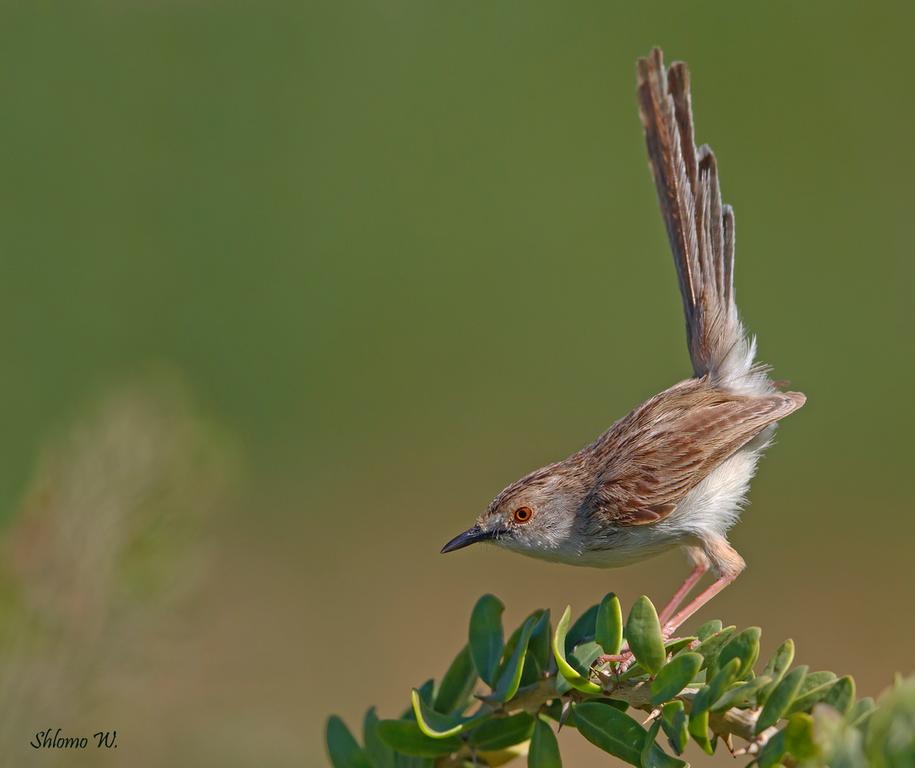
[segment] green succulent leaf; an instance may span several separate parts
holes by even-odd
[[[652,747],[655,743],[658,732],[660,728],[660,720],[656,718],[651,724],[648,729],[643,744],[640,758],[642,768],[653,768],[653,752]]]
[[[873,697],[865,697],[854,703],[846,717],[847,723],[851,726],[859,725],[865,721],[875,709],[876,707]]]
[[[530,739],[533,731],[535,722],[533,717],[526,713],[522,712],[508,717],[490,719],[468,733],[466,740],[479,751],[492,751],[504,749]]]
[[[755,700],[756,695],[771,682],[769,676],[760,676],[734,685],[727,690],[714,702],[710,708],[713,713],[729,709],[733,707],[743,707]]]
[[[833,685],[837,682],[833,672],[812,672],[806,677],[797,696],[788,710],[788,714],[808,711],[816,704],[823,700]]]
[[[592,702],[586,702],[573,707],[572,717],[578,729],[586,739],[601,749],[635,766],[641,766],[641,753],[646,735],[645,729],[636,721],[628,715],[612,707]]]
[[[589,699],[588,703],[599,703],[604,705],[611,706],[625,713],[629,707],[628,703],[622,700],[604,697]]]
[[[697,712],[691,712],[689,716],[687,728],[690,735],[698,746],[707,754],[711,755],[714,751],[714,746],[709,736],[709,713],[707,708]]]
[[[759,734],[765,729],[774,725],[787,713],[792,702],[800,690],[807,672],[807,666],[802,666],[796,668],[785,675],[769,696],[757,720],[754,733]]]
[[[527,655],[522,666],[522,675],[520,681],[519,689],[535,684],[544,677],[545,672],[537,659],[531,653],[529,644]]]
[[[519,686],[523,687],[537,681],[545,670],[549,668],[550,645],[549,624],[549,611],[536,610],[528,618],[533,620],[533,625],[527,650],[527,655],[523,657],[522,671]],[[513,656],[526,623],[526,620],[515,630],[505,644],[495,678],[497,686]],[[501,700],[493,694],[491,701]]]
[[[570,663],[584,676],[588,675],[591,667],[598,657],[602,655],[603,649],[595,640],[578,645],[569,657]]]
[[[663,638],[657,613],[655,607],[647,597],[643,596],[636,601],[631,610],[626,625],[626,637],[633,654],[642,667],[652,675],[657,674],[664,664],[666,657]]]
[[[591,682],[572,666],[566,658],[565,652],[567,639],[567,634],[571,616],[571,607],[567,606],[556,627],[553,637],[553,652],[559,673],[571,686],[580,691],[587,693],[601,693],[601,687]]]
[[[641,678],[649,676],[648,672],[640,663],[635,663],[619,678],[623,681],[629,681],[637,678]]]
[[[740,671],[742,662],[740,658],[732,658],[720,668],[705,687],[699,691],[704,697],[704,707],[710,709],[712,704],[717,701],[734,681],[738,679],[738,675]]]
[[[424,707],[422,698],[418,690],[414,689],[411,692],[411,703],[414,719],[422,732],[430,738],[441,739],[459,734],[462,729],[460,716],[446,716],[432,710],[423,711]]]
[[[800,690],[799,695],[805,695],[816,689],[831,683],[836,680],[836,675],[830,671],[818,671],[808,673],[804,679]]]
[[[814,740],[814,726],[812,717],[804,713],[794,713],[790,718],[783,732],[785,736],[785,748],[796,760],[805,760],[815,757],[819,751]]]
[[[713,635],[721,631],[723,626],[720,620],[715,619],[707,622],[697,629],[697,636],[700,641],[704,641]]]
[[[761,674],[770,678],[770,684],[761,690],[757,697],[757,703],[762,706],[777,684],[781,681],[793,662],[795,654],[795,646],[793,640],[788,639],[778,648],[763,670]]]
[[[452,662],[444,676],[435,697],[433,706],[436,711],[448,714],[464,711],[468,703],[477,679],[477,674],[471,655],[469,646],[465,646],[458,654]]]
[[[515,649],[527,622],[526,618],[512,633],[504,644],[495,676],[497,680],[508,663]],[[528,618],[537,621],[543,612],[540,609],[532,613]]]
[[[425,681],[422,685],[417,688],[420,695],[424,702],[431,702],[433,698],[434,688],[434,680],[430,678]],[[413,718],[412,710],[412,706],[406,711],[409,713],[409,717]]]
[[[366,712],[363,724],[363,738],[364,748],[372,768],[396,768],[396,753],[381,740],[377,733],[376,728],[379,721],[374,706]]]
[[[489,593],[478,600],[472,612],[469,630],[469,645],[473,661],[479,677],[491,687],[494,683],[494,679],[503,648],[503,632],[501,618],[505,605],[497,598]]]
[[[332,715],[327,721],[326,730],[326,744],[333,768],[373,768],[367,755],[358,744],[341,718]]]
[[[503,603],[487,594],[473,606],[468,643],[458,652],[438,686],[430,679],[411,692],[411,707],[397,720],[379,720],[373,707],[364,715],[362,747],[339,717],[328,718],[326,732],[328,754],[334,768],[431,768],[440,763],[466,768],[479,764],[499,766],[526,753],[528,765],[538,768],[561,768],[562,763],[553,720],[566,723],[599,748],[638,768],[689,768],[656,742],[662,729],[673,752],[680,756],[691,738],[706,753],[713,754],[724,725],[743,708],[746,719],[756,715],[756,768],[782,768],[781,762],[805,768],[856,768],[868,758],[884,757],[887,734],[897,732],[897,723],[888,716],[878,718],[862,726],[875,707],[872,698],[856,702],[854,680],[825,671],[809,672],[806,666],[791,669],[795,653],[794,642],[788,639],[775,652],[759,676],[754,674],[762,633],[755,626],[739,632],[716,621],[705,623],[695,636],[664,641],[655,606],[645,596],[638,598],[624,623],[619,599],[611,592],[573,623],[568,606],[552,632],[549,610],[536,610],[504,641],[502,621]],[[609,695],[619,688],[621,700],[608,698],[593,668],[601,653],[619,653],[625,637],[634,657],[627,672],[600,673]],[[915,681],[896,688],[897,712],[915,723]],[[915,738],[895,746],[885,765],[908,765],[915,751]],[[473,714],[467,715],[479,676],[492,690]],[[626,712],[630,699],[639,709],[652,710],[648,730]],[[538,716],[529,714],[542,701]]]
[[[840,714],[845,715],[849,713],[855,700],[855,694],[856,690],[854,680],[849,676],[844,676],[831,685],[821,699],[819,703],[827,704],[837,710]]]
[[[688,726],[689,733],[700,747],[708,754],[712,754],[715,746],[709,736],[709,713],[712,703],[718,700],[727,688],[734,680],[741,663],[739,658],[733,658],[724,665],[714,676],[709,683],[701,688],[693,699],[690,712]]]
[[[567,658],[568,663],[578,672],[580,679],[588,680],[590,675],[590,671],[593,664],[603,652],[603,649],[594,641],[579,644]],[[563,688],[566,691],[575,686],[560,676],[559,682],[564,682],[568,687]],[[590,689],[586,692],[597,692]]]
[[[598,605],[593,605],[586,610],[571,626],[567,633],[565,649],[566,653],[570,653],[578,645],[584,642],[592,641],[595,639],[596,619],[598,609]]]
[[[395,768],[435,768],[435,758],[429,758],[410,756],[400,753],[396,753],[396,759]]]
[[[544,721],[537,719],[535,723],[528,754],[528,768],[561,768],[562,764],[557,739],[551,727]]]
[[[683,752],[688,742],[689,734],[687,726],[688,720],[683,701],[675,700],[669,702],[662,707],[661,714],[661,724],[672,749],[679,755]]]
[[[641,768],[684,768],[687,764],[683,761],[666,754],[656,742],[656,737],[661,726],[660,720],[656,719],[652,724],[646,734],[641,754]]]
[[[667,664],[663,666],[655,679],[651,684],[651,703],[656,706],[668,701],[675,696],[688,685],[699,671],[703,660],[702,656],[696,653],[685,653],[674,658]]]
[[[459,737],[454,736],[442,739],[431,738],[424,733],[416,722],[405,720],[381,720],[376,727],[376,732],[382,741],[397,752],[408,756],[425,757],[437,757],[446,755],[458,750],[463,743]]]
[[[551,641],[550,612],[548,609],[537,613],[538,617],[530,638],[528,656],[536,661],[539,670],[544,671],[549,668],[551,653],[550,645]]]
[[[868,759],[868,765],[874,768],[910,768],[915,762],[915,675],[905,680],[898,679],[893,687],[881,696],[877,709],[873,712],[867,725],[865,741],[865,749]]]
[[[668,655],[675,655],[686,649],[695,642],[696,642],[698,638],[694,636],[688,636],[686,637],[678,638],[668,641],[665,645],[665,653]]]
[[[609,593],[600,602],[596,616],[595,639],[606,654],[614,655],[619,653],[622,645],[623,626],[621,605],[617,596],[613,593]]]
[[[694,650],[704,657],[706,667],[713,663],[724,646],[730,639],[736,628],[733,626],[728,626],[713,634],[705,638]]]
[[[531,616],[525,622],[521,629],[520,635],[511,656],[502,670],[494,689],[493,697],[498,700],[504,702],[510,699],[516,694],[519,687],[526,655],[531,635],[539,617]]]
[[[714,662],[710,665],[710,669],[716,670],[721,668],[735,658],[740,660],[740,665],[735,675],[736,679],[742,679],[751,671],[759,655],[761,631],[758,627],[750,627],[733,636],[723,647]]]
[[[480,713],[468,718],[461,718],[459,714],[444,715],[427,706],[418,691],[414,689],[411,694],[411,703],[416,722],[422,732],[427,736],[434,739],[443,739],[460,734],[489,717],[489,713]]]
[[[785,740],[785,732],[782,730],[772,736],[766,743],[760,751],[757,760],[758,768],[773,768],[778,765],[784,756],[786,751]]]

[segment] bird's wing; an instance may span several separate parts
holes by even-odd
[[[638,98],[650,162],[677,272],[684,306],[690,356],[696,377],[710,374],[715,383],[741,390],[766,391],[745,380],[758,372],[753,368],[754,345],[742,327],[735,302],[733,277],[734,257],[734,217],[731,207],[722,203],[715,156],[706,144],[697,149],[695,144],[688,68],[683,62],[674,62],[666,73],[662,53],[657,47],[649,56],[638,61]]]
[[[707,381],[694,379],[674,387],[648,401],[612,427],[594,447],[602,467],[589,499],[589,507],[620,525],[638,525],[656,522],[670,514],[681,500],[713,470],[765,428],[803,405],[805,396],[796,392],[778,393],[757,397],[746,397],[707,386]]]

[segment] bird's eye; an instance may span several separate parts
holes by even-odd
[[[533,515],[533,510],[527,506],[521,506],[514,511],[513,518],[515,523],[523,524],[529,521]]]

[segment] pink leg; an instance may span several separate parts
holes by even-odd
[[[662,611],[659,618],[662,627],[668,622],[685,598],[702,577],[709,569],[707,561],[703,561],[698,563]]]
[[[663,627],[695,585],[709,569],[708,561],[700,561],[695,567],[662,611],[659,617],[659,621]],[[604,654],[596,660],[600,664],[611,662],[617,663],[629,661],[632,655],[628,648],[628,644],[624,644],[620,654],[612,655]]]
[[[693,570],[685,580],[662,611],[659,617],[659,621],[663,628],[684,599],[703,576],[710,569],[707,560],[703,557],[696,565]],[[601,655],[596,662],[600,664],[611,662],[617,663],[629,661],[632,655],[628,648],[628,644],[624,644],[620,654],[612,655]]]
[[[737,573],[720,577],[685,607],[664,624],[663,629],[665,636],[670,636],[686,621],[726,587],[735,580]]]

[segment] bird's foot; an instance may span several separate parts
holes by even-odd
[[[598,656],[593,665],[595,669],[610,663],[610,669],[605,671],[611,673],[618,678],[630,669],[636,662],[636,660],[631,650],[625,647],[620,653],[614,654],[605,654]],[[662,641],[666,647],[672,640],[676,640],[677,627],[669,625],[662,627]],[[694,647],[695,643],[690,646]]]
[[[595,668],[609,664],[609,666],[601,671],[602,676],[609,680],[615,679],[618,684],[621,678],[636,662],[635,657],[631,650],[625,649],[617,654],[605,654],[597,658],[594,664]]]
[[[597,675],[601,680],[603,685],[610,685],[615,688],[621,681],[621,677],[624,673],[635,661],[634,656],[630,650],[624,649],[620,653],[614,654],[604,654],[598,657],[592,665],[592,671],[597,673]]]

